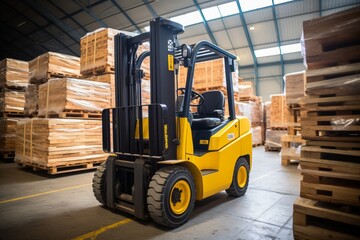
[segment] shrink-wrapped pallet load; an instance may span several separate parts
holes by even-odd
[[[278,94],[276,95],[271,95],[270,119],[270,127],[273,128],[279,128],[283,129],[287,128],[288,117],[288,113],[286,101],[285,96],[282,94]]]
[[[196,63],[194,72],[193,83],[193,88],[206,91],[211,89],[213,90],[217,89],[226,88],[226,82],[224,61],[222,58],[217,60],[213,60],[204,62]],[[187,74],[187,68],[181,66],[179,72],[179,84],[178,82],[179,87],[185,87]],[[235,70],[232,74],[233,87],[234,93],[237,93],[239,84],[238,81],[238,69],[236,61],[235,63]]]
[[[14,59],[7,58],[0,61],[0,87],[5,88],[24,88],[28,85],[29,77],[29,67],[28,62]]]
[[[291,104],[300,104],[300,98],[304,97],[305,95],[305,83],[304,79],[305,77],[305,73],[306,72],[302,71],[300,72],[290,73],[285,75],[284,78],[285,82],[286,102],[288,105]]]
[[[272,102],[268,101],[264,103],[264,108],[265,120],[265,124],[267,129],[270,128],[270,123],[271,107],[271,103]]]
[[[246,81],[239,81],[238,92],[239,99],[240,98],[250,98],[254,97],[254,93],[253,86],[252,82]]]
[[[72,78],[53,78],[46,83],[39,86],[39,97],[38,101],[39,111],[38,115],[47,117],[50,114],[58,114],[62,112],[80,111],[89,112],[100,112],[105,108],[111,107],[111,97],[110,86],[108,83],[104,83]]]
[[[17,143],[16,146],[16,162],[33,166],[50,167],[67,163],[99,161],[104,161],[108,155],[103,153],[102,146],[102,139],[101,120],[69,119],[48,119],[34,118],[32,119],[25,119],[18,122],[16,130]]]
[[[266,132],[265,148],[268,150],[276,150],[280,151],[281,147],[281,138],[282,136],[287,134],[287,131],[281,130],[275,130],[267,129]]]
[[[0,112],[5,112],[18,113],[23,114],[24,110],[25,96],[25,92],[23,91],[12,90],[2,89],[4,90],[0,90]]]
[[[248,101],[246,102],[235,102],[235,109],[236,115],[242,116],[246,116],[250,121],[252,125],[252,126],[257,125],[258,125],[263,122],[262,113],[262,104],[259,102]]]
[[[25,91],[25,95],[24,114],[27,116],[33,116],[37,114],[38,110],[38,90],[39,86],[34,84],[29,84],[26,89]]]
[[[251,127],[252,137],[252,145],[254,146],[258,146],[263,144],[263,140],[262,127],[260,126],[254,126],[256,127]]]
[[[45,83],[49,78],[54,77],[75,77],[75,78],[80,76],[80,60],[78,57],[52,52],[47,52],[37,57],[29,62],[29,75],[30,83],[37,84]]]
[[[1,118],[0,121],[0,152],[13,152],[15,151],[16,137],[16,126],[17,122],[21,119],[17,118]]]

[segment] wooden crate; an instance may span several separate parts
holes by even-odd
[[[305,94],[305,73],[306,72],[302,71],[300,72],[290,73],[285,75],[284,77],[285,83],[285,87],[286,103],[291,105],[296,104],[300,104],[300,100]]]
[[[306,146],[302,147],[301,156],[301,161],[303,180],[301,183],[301,190],[300,195],[307,198],[321,201],[344,204],[356,206],[360,206],[360,150],[360,144],[356,143],[319,141],[308,141]]]
[[[326,16],[309,20],[303,22],[303,30],[305,49],[307,68],[312,69],[322,68],[332,66],[343,65],[344,63],[359,62],[360,60],[360,27],[359,29],[360,21],[360,7],[354,8]]]
[[[270,119],[270,128],[277,129],[287,129],[288,118],[287,116],[288,112],[285,95],[281,94],[277,94],[275,95],[271,95]]]
[[[317,239],[321,240],[336,239],[343,239],[354,240],[360,238],[360,215],[358,209],[346,206],[329,204],[303,198],[298,198],[294,204],[293,226],[294,238],[298,240],[310,240]]]
[[[6,58],[0,61],[0,87],[5,88],[19,88],[23,89],[24,88],[28,85],[29,77],[29,67],[28,62],[9,58]]]
[[[29,75],[30,83],[35,84],[39,84],[47,82],[48,79],[56,77],[72,77],[76,78],[80,76],[80,59],[77,57],[69,55],[52,52],[47,52],[30,61],[29,64]]]
[[[25,92],[22,90],[7,89],[3,89],[1,90],[0,91],[0,110],[1,116],[6,117],[6,113],[9,113],[15,115],[22,115],[23,117],[24,112],[25,96]]]
[[[39,107],[39,111],[38,115],[47,117],[51,114],[59,114],[58,118],[66,115],[61,115],[62,112],[69,113],[69,112],[73,113],[77,112],[84,115],[78,116],[86,118],[87,113],[90,112],[100,113],[105,108],[111,107],[111,98],[110,85],[106,83],[97,82],[84,80],[71,78],[61,78],[57,79],[55,78],[50,80],[46,83],[39,86],[39,99],[38,103]]]
[[[69,119],[48,119],[34,118],[32,119],[25,119],[18,122],[16,132],[17,140],[15,161],[28,166],[36,166],[36,168],[41,168],[50,170],[54,167],[61,167],[65,165],[76,165],[80,160],[83,166],[86,163],[97,163],[106,159],[107,155],[103,153],[102,146],[102,129],[101,120]]]
[[[294,160],[298,162],[300,159],[300,150],[298,154],[298,150],[299,146],[305,144],[305,142],[302,138],[301,135],[285,135],[281,136],[281,164],[284,165],[288,165]]]
[[[360,128],[359,121],[360,117],[359,113],[360,109],[360,95],[340,96],[309,96],[304,98],[301,113],[302,123],[302,135],[304,139],[315,140],[342,141],[360,141],[359,135],[360,133]]]

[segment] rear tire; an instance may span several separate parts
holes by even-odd
[[[104,162],[100,164],[100,165],[97,169],[94,174],[92,188],[93,186],[93,191],[96,198],[99,202],[105,205],[106,203],[106,196],[105,192],[106,186],[106,162]]]
[[[243,196],[246,192],[248,187],[249,179],[249,165],[245,158],[241,157],[237,160],[234,170],[233,177],[233,179],[229,189],[226,190],[227,194],[230,196],[234,197],[238,197]]]
[[[153,176],[149,185],[147,197],[148,210],[152,219],[157,223],[165,227],[174,228],[181,226],[186,222],[194,207],[195,197],[195,187],[193,178],[188,169],[178,166],[171,166],[169,167],[165,167],[157,171]]]

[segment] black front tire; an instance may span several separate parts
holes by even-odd
[[[234,169],[233,178],[232,182],[230,186],[226,191],[228,195],[234,197],[238,197],[243,196],[246,192],[248,187],[249,179],[249,173],[250,169],[249,164],[245,158],[244,157],[240,157],[237,161]],[[245,174],[241,174],[242,171]],[[238,181],[241,180],[241,182]]]
[[[105,205],[106,203],[106,195],[105,191],[106,187],[106,162],[104,162],[100,164],[100,165],[97,169],[94,174],[92,186],[94,195],[99,202]]]
[[[157,223],[168,228],[175,228],[184,224],[189,217],[194,207],[195,197],[195,187],[193,178],[188,169],[180,166],[171,166],[169,167],[165,167],[157,171],[152,178],[149,185],[147,197],[148,210],[152,219]],[[177,203],[173,203],[174,199],[174,188],[180,183],[185,183],[188,187],[188,191],[180,192],[180,197],[182,193],[185,200],[186,195],[190,197],[185,201],[190,203],[184,207],[184,211],[180,213],[176,213],[171,209],[175,208],[171,204],[177,205]],[[181,201],[177,202],[181,205]]]

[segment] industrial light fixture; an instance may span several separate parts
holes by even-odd
[[[249,29],[252,31],[256,29],[255,28],[252,24]]]

